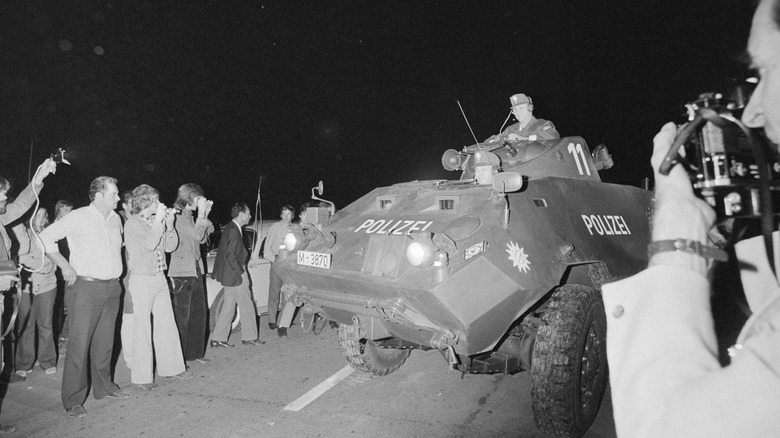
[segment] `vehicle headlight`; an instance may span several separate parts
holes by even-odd
[[[284,237],[283,241],[285,247],[288,251],[292,251],[296,249],[297,239],[294,233],[287,233]]]
[[[301,230],[296,230],[286,234],[283,240],[285,246],[287,250],[291,252],[304,249],[308,246],[308,240],[304,234]]]
[[[416,232],[409,235],[412,240],[412,242],[408,244],[406,252],[407,259],[411,265],[422,268],[428,267],[432,262],[435,248],[431,239],[431,233],[425,232]]]

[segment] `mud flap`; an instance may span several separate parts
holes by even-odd
[[[278,326],[280,327],[289,328],[290,326],[296,310],[296,306],[290,302],[285,302],[280,315],[278,318]]]

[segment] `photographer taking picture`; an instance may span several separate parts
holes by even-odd
[[[731,363],[723,368],[718,361],[718,349],[710,303],[710,284],[706,276],[709,260],[706,250],[708,231],[715,221],[715,214],[708,204],[695,196],[688,176],[681,166],[675,166],[667,176],[660,174],[659,168],[675,137],[676,127],[670,122],[655,136],[652,160],[656,186],[649,267],[635,276],[603,286],[603,292],[608,324],[607,348],[616,427],[619,436],[643,437],[744,436],[754,437],[777,436],[780,430],[780,289],[768,262],[761,237],[744,240],[735,246],[740,263],[743,287],[753,314],[743,328],[735,346],[730,349]],[[752,22],[748,49],[754,65],[760,73],[760,81],[743,113],[742,120],[750,128],[763,128],[776,149],[780,143],[780,0],[760,0]],[[684,249],[654,250],[663,241],[685,241]],[[777,231],[774,247],[778,248]]]
[[[0,261],[11,261],[11,240],[5,226],[13,222],[26,213],[35,202],[37,195],[43,187],[43,180],[51,173],[56,173],[56,163],[47,158],[39,167],[32,182],[19,194],[15,201],[9,204],[7,202],[7,195],[10,189],[10,183],[4,178],[0,176]],[[2,312],[4,307],[3,293],[10,290],[19,279],[13,275],[0,275],[0,322],[2,318]],[[0,425],[0,433],[10,433],[15,431],[16,427],[12,425]],[[0,344],[0,370],[3,369],[4,362],[2,352],[4,348]],[[4,328],[0,327],[2,333]]]

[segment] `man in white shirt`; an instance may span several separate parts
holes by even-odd
[[[86,412],[83,406],[89,388],[90,374],[95,398],[127,399],[130,395],[118,387],[111,379],[111,357],[113,349],[115,327],[120,303],[121,287],[118,280],[123,270],[121,254],[122,242],[122,228],[120,218],[114,211],[119,200],[118,189],[114,178],[101,176],[91,182],[89,194],[91,202],[88,206],[77,209],[45,229],[40,235],[49,258],[61,269],[68,293],[72,294],[72,307],[69,311],[69,342],[62,383],[62,402],[69,417],[86,417]],[[67,237],[70,253],[68,261],[59,252],[56,242]]]

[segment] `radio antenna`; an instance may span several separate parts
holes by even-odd
[[[475,141],[475,143],[479,143],[479,142],[476,137],[471,126],[459,101],[459,100],[455,99],[458,105],[466,123]]]
[[[28,166],[28,184],[31,180],[31,169],[32,165],[33,145],[33,139],[31,139],[30,150]]]

